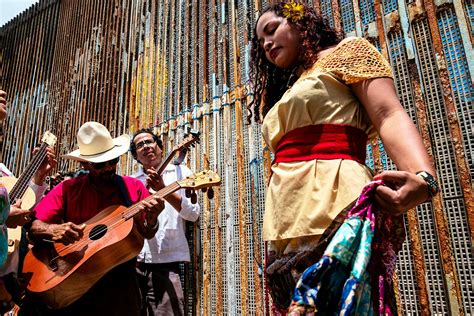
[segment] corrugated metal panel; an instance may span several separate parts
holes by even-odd
[[[0,29],[0,49],[3,62],[0,85],[9,92],[9,106],[14,110],[7,121],[0,159],[17,173],[24,168],[34,145],[45,130],[51,130],[59,136],[58,154],[63,154],[75,148],[75,130],[88,119],[104,122],[114,134],[131,133],[141,127],[152,126],[163,136],[165,149],[169,149],[180,140],[187,125],[202,131],[202,142],[189,154],[189,165],[197,171],[206,168],[217,169],[224,181],[212,201],[199,194],[202,212],[199,224],[187,226],[194,262],[183,267],[188,315],[200,314],[233,315],[241,314],[262,315],[266,309],[263,287],[263,253],[262,228],[266,179],[272,157],[264,146],[260,134],[260,126],[243,124],[246,119],[245,105],[252,98],[248,89],[249,37],[258,11],[269,1],[206,1],[108,0],[100,1],[44,0]],[[399,303],[404,314],[455,314],[457,304],[468,314],[473,312],[473,264],[470,216],[472,207],[465,198],[469,196],[459,151],[463,153],[472,174],[472,103],[473,87],[468,42],[472,43],[473,9],[471,2],[441,1],[435,15],[427,17],[423,5],[433,9],[432,1],[315,0],[311,2],[332,24],[348,33],[366,36],[390,61],[394,71],[397,92],[406,110],[425,136],[425,143],[433,154],[442,188],[442,196],[431,203],[426,203],[405,216],[405,224],[409,233],[398,263]],[[378,141],[368,145],[367,164],[377,171],[395,169],[382,143]],[[121,162],[120,169],[126,174],[138,168],[130,156]],[[67,170],[78,166],[62,159],[57,168]],[[454,120],[447,95],[451,93],[455,115]],[[457,123],[462,139],[453,139]],[[458,16],[464,9],[467,20]]]

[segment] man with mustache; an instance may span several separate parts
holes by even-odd
[[[137,271],[141,290],[143,294],[143,310],[142,315],[184,315],[184,295],[180,280],[180,262],[190,262],[190,254],[185,232],[186,221],[194,222],[199,218],[200,208],[198,204],[192,204],[190,200],[176,191],[166,199],[165,209],[159,216],[160,228],[154,237],[146,241],[144,246],[137,259]],[[161,139],[149,129],[141,129],[134,134],[131,144],[131,152],[135,159],[144,166],[137,173],[132,176],[138,179],[148,186],[151,192],[158,191],[166,185],[191,175],[191,170],[184,165],[169,164],[160,176],[156,171],[162,164],[162,153],[163,145]]]
[[[139,180],[128,177],[121,177],[115,173],[120,156],[128,151],[131,138],[125,134],[113,139],[106,127],[96,122],[87,122],[80,127],[77,136],[79,149],[64,156],[65,158],[80,161],[82,165],[89,173],[60,183],[35,207],[36,218],[33,222],[29,234],[30,239],[36,242],[47,240],[55,242],[60,242],[66,245],[74,243],[81,239],[84,233],[85,222],[107,207],[114,205],[124,205],[129,206],[138,202],[149,196],[148,191]],[[107,273],[87,292],[78,300],[67,307],[59,310],[52,310],[45,307],[38,307],[39,314],[48,315],[140,315],[141,300],[135,270],[135,258],[117,266]],[[140,213],[134,217],[135,224],[141,234],[145,238],[150,238],[154,236],[158,228],[158,216],[164,207],[162,198],[155,198],[150,201],[142,201],[139,206],[144,212]]]

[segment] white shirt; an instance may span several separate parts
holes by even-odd
[[[190,200],[184,196],[184,190],[180,190],[179,193],[182,197],[180,213],[165,201],[165,207],[158,217],[159,224],[159,228],[154,237],[145,241],[144,246],[137,258],[137,262],[152,263],[187,262],[190,261],[190,255],[189,248],[185,233],[185,221],[190,221],[194,222],[198,219],[200,212],[200,206],[197,204],[192,204]],[[167,166],[162,175],[164,184],[168,185],[178,180],[177,167],[181,169],[181,179],[185,178],[193,174],[186,166],[182,165],[178,166],[171,164]],[[136,178],[146,185],[147,176],[142,168],[135,174],[131,176]],[[151,193],[155,192],[150,188]]]

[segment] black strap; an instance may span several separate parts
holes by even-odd
[[[115,175],[115,180],[119,188],[120,194],[123,201],[126,207],[130,207],[133,204],[130,198],[128,191],[126,187],[125,182],[121,176],[117,175]]]

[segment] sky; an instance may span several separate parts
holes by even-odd
[[[12,19],[20,13],[24,11],[28,8],[33,4],[39,2],[38,0],[0,0],[0,27],[2,26]]]

